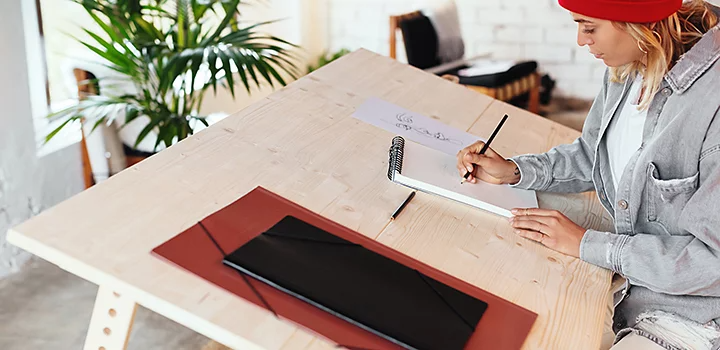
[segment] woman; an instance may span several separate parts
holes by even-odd
[[[571,144],[559,146],[543,154],[517,156],[507,160],[490,149],[483,155],[476,155],[483,143],[471,145],[458,154],[458,170],[461,175],[472,170],[469,182],[484,181],[540,191],[571,192],[596,191],[602,204],[615,219],[615,232],[601,232],[582,228],[557,211],[538,209],[515,209],[510,220],[517,234],[563,253],[616,272],[628,281],[615,298],[614,329],[616,333],[614,349],[717,349],[720,345],[720,54],[719,9],[700,0],[684,3],[680,0],[559,0],[560,5],[569,10],[578,26],[578,45],[585,46],[608,66],[603,85],[588,115],[581,137]]]

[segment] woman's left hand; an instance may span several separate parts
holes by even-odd
[[[516,233],[525,238],[541,243],[549,248],[570,256],[579,257],[580,253],[580,243],[586,231],[586,229],[574,223],[563,214],[556,210],[551,210],[535,208],[518,208],[511,211],[514,216],[509,219],[509,221]]]

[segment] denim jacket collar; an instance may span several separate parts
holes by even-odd
[[[708,31],[689,51],[685,53],[671,70],[666,74],[665,79],[670,87],[677,93],[681,94],[687,90],[712,64],[720,58],[720,25],[717,25]]]

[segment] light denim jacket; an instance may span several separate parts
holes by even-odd
[[[612,270],[626,277],[629,281],[616,307],[614,326],[616,330],[633,326],[638,315],[647,311],[660,310],[676,314],[703,324],[713,320],[720,321],[720,63],[720,25],[710,30],[666,75],[659,92],[654,96],[645,121],[641,147],[634,153],[620,179],[618,189],[614,188],[604,136],[611,120],[625,102],[632,79],[622,83],[611,83],[606,72],[603,86],[590,111],[580,137],[572,143],[556,147],[546,153],[513,157],[521,173],[521,181],[515,187],[552,192],[581,192],[595,190],[602,204],[615,220],[615,232],[586,231],[581,243],[580,258],[595,265]]]

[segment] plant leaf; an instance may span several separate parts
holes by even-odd
[[[170,147],[172,144],[173,138],[177,135],[179,130],[178,129],[174,122],[175,121],[177,121],[177,119],[173,119],[168,124],[165,129],[165,133],[162,138],[164,142],[166,147]]]
[[[121,45],[127,50],[130,50],[125,46],[124,41],[118,34],[113,28],[108,25],[98,16],[92,11],[87,12],[99,27],[100,26],[104,33],[108,34],[108,35],[112,41]],[[119,31],[123,26],[116,26]],[[110,18],[111,23],[114,21]]]
[[[158,119],[155,120],[151,119],[150,121],[142,130],[138,135],[133,147],[136,148],[155,127],[159,124],[160,120]],[[159,136],[158,139],[160,139]],[[157,143],[156,146],[157,148]]]
[[[94,132],[95,129],[104,122],[106,121],[106,117],[101,117],[103,118],[100,118],[96,121],[91,130],[90,133]]]
[[[45,137],[45,143],[49,142],[55,135],[59,132],[70,122],[79,119],[78,115],[77,117],[73,117],[69,118],[62,123]]]
[[[112,56],[114,62],[119,66],[128,67],[128,68],[134,66],[134,62],[130,59],[123,53],[117,50],[114,46],[103,39],[96,34],[87,29],[83,30],[89,35],[104,48],[106,55],[102,57],[110,60],[109,57]]]
[[[202,50],[198,50],[194,56],[192,61],[190,70],[191,80],[189,93],[191,96],[195,88],[195,80],[201,65],[204,61],[205,52]]]
[[[247,54],[240,50],[232,50],[235,57],[235,61],[240,63],[243,65],[238,67],[238,70],[243,70],[248,72],[255,83],[260,88],[260,84],[255,73],[254,69],[256,66],[256,61],[254,55],[253,57],[254,52]]]
[[[223,2],[223,7],[225,8],[226,12],[225,16],[217,26],[213,34],[206,37],[198,46],[206,46],[212,42],[220,36],[222,32],[226,29],[231,20],[233,20],[236,11],[228,9],[236,9],[240,2],[240,0],[227,0],[227,2]]]
[[[259,61],[262,63],[266,70],[267,71],[275,77],[275,78],[280,84],[284,86],[287,85],[285,81],[277,71],[269,64],[263,60]],[[270,58],[266,58],[268,61],[273,62]]]
[[[234,85],[233,74],[232,69],[230,63],[230,59],[228,56],[227,52],[222,51],[217,53],[223,63],[222,68],[225,72],[225,78],[227,82],[230,91],[233,98],[235,97]],[[239,70],[243,68],[238,67]]]
[[[209,123],[207,121],[205,117],[192,117],[195,119],[201,122],[205,127],[209,127]]]
[[[133,107],[133,106],[129,104],[127,105],[126,106],[126,110],[125,121],[124,125],[129,123],[136,119],[139,115],[140,110],[138,109]]]
[[[98,55],[102,58],[108,61],[115,66],[108,66],[120,72],[129,75],[133,74],[128,69],[128,67],[124,65],[125,61],[123,59],[119,59],[115,55],[109,54],[102,50],[88,43],[80,41],[80,43]]]
[[[210,48],[208,52],[208,56],[207,60],[208,62],[210,74],[210,79],[209,83],[212,84],[213,92],[216,96],[217,92],[217,71],[218,73],[217,64],[217,53],[215,52],[215,48]]]
[[[152,43],[155,39],[162,41],[165,37],[156,27],[145,20],[139,16],[133,16],[131,21],[139,27],[139,28],[143,29],[143,33],[147,35],[146,41]]]
[[[177,38],[178,47],[182,49],[188,47],[189,18],[188,5],[189,5],[187,0],[176,0],[176,8],[177,20],[176,24]]]

